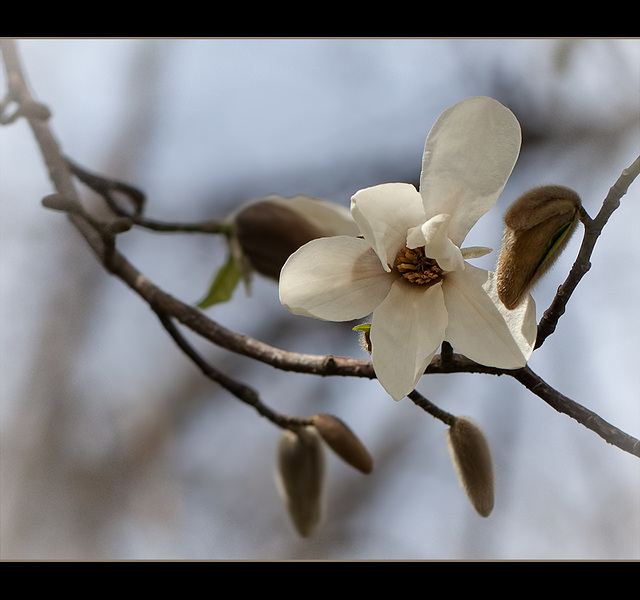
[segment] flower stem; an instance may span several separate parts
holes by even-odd
[[[415,403],[415,404],[427,412],[447,425],[451,426],[455,423],[456,417],[453,415],[441,409],[435,405],[415,389],[407,396]]]

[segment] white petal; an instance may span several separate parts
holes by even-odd
[[[377,378],[388,393],[396,400],[400,400],[413,390],[443,340],[447,322],[447,312],[444,304],[441,284],[436,284],[425,289],[418,285],[409,283],[401,279],[396,279],[386,299],[374,311],[371,328],[372,361]]]
[[[420,227],[410,231],[407,240],[407,244],[409,248],[424,246],[426,256],[435,259],[440,267],[446,271],[451,271],[464,269],[464,262],[460,249],[447,237],[450,216],[445,214],[439,214],[430,219]]]
[[[372,313],[376,306],[385,298],[394,279],[393,275],[388,274],[382,269],[378,258],[365,240],[347,236],[337,236],[313,240],[303,246],[290,256],[281,271],[279,285],[280,300],[292,313],[333,321],[348,321],[364,317]]]
[[[465,99],[444,111],[433,126],[426,141],[423,158],[420,189],[428,219],[438,213],[452,214],[449,236],[457,246],[461,245],[468,232],[478,219],[492,207],[505,185],[518,157],[521,141],[521,133],[519,123],[511,111],[495,100],[484,97],[474,97]]]
[[[404,183],[389,183],[375,186],[358,191],[351,199],[351,213],[359,228],[361,233],[378,255],[385,270],[390,271],[398,253],[406,244],[407,231],[412,227],[419,225],[425,221],[424,209],[422,203],[422,198],[414,186]]]
[[[465,260],[469,259],[478,258],[486,255],[492,252],[493,249],[485,247],[477,246],[467,247],[461,249],[462,256]]]
[[[443,283],[445,302],[449,315],[449,321],[445,339],[450,342],[456,351],[481,364],[508,369],[515,369],[525,366],[533,350],[537,332],[534,301],[530,296],[513,311],[507,310],[498,299],[494,273],[477,268],[467,263],[464,271],[458,271],[447,275]]]

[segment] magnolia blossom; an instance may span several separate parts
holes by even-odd
[[[463,241],[476,221],[491,208],[504,187],[518,157],[521,140],[520,124],[512,113],[494,99],[473,96],[443,111],[426,139],[419,190],[406,183],[388,183],[360,190],[351,198],[351,213],[360,231],[360,237],[339,236],[313,240],[291,255],[282,269],[279,288],[281,302],[294,313],[332,321],[350,321],[372,315],[370,334],[372,364],[379,382],[395,400],[400,400],[415,387],[442,342],[447,340],[456,351],[481,364],[509,369],[524,367],[532,352],[536,334],[535,307],[529,294],[512,310],[507,310],[498,298],[494,273],[473,266],[465,261],[489,253],[490,248],[462,248]]]

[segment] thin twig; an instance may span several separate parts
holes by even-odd
[[[414,389],[413,391],[409,393],[408,397],[418,406],[434,417],[440,420],[451,427],[455,422],[456,417],[453,415],[441,409],[430,401],[418,391]]]
[[[204,375],[221,386],[243,402],[256,409],[258,413],[280,427],[293,429],[311,424],[311,419],[284,415],[271,409],[261,401],[258,393],[250,387],[231,378],[214,367],[202,357],[180,332],[170,317],[157,307],[152,307],[156,313],[161,323],[177,345],[201,371]]]
[[[623,432],[603,419],[597,414],[565,396],[550,386],[528,367],[510,372],[510,375],[556,410],[569,416],[587,428],[593,431],[609,443],[635,456],[640,457],[640,441]]]
[[[157,232],[223,234],[228,236],[231,232],[231,226],[226,220],[211,220],[194,223],[185,223],[165,222],[147,218],[142,215],[146,199],[144,193],[127,183],[89,172],[70,159],[66,158],[70,171],[83,183],[102,197],[115,214],[130,219],[132,224],[142,228]],[[125,210],[116,199],[116,194],[125,196],[133,206],[133,212]]]

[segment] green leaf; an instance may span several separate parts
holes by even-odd
[[[538,265],[537,268],[538,269],[549,259],[562,243],[574,224],[574,222],[569,222],[558,230],[554,235],[550,241],[549,246]]]
[[[198,302],[197,307],[204,309],[218,303],[227,302],[231,297],[241,277],[241,272],[236,263],[233,256],[229,253],[229,257],[226,263],[218,272],[215,277],[205,298]]]

